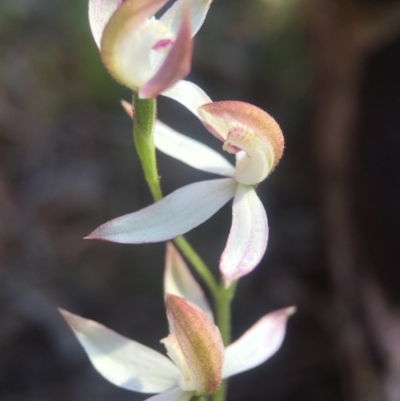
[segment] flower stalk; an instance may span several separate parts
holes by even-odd
[[[216,302],[217,325],[220,331],[223,342],[226,347],[231,341],[231,302],[234,296],[235,290],[236,290],[237,282],[234,282],[230,287],[226,288],[224,282],[221,282],[220,288]],[[217,391],[213,396],[212,401],[225,401],[227,393],[227,380],[223,380],[220,385]]]
[[[156,99],[140,99],[136,92],[133,97],[134,123],[134,143],[141,162],[145,177],[150,190],[155,201],[159,201],[163,197],[158,173],[154,140],[153,131],[156,115]],[[207,286],[213,297],[216,310],[217,320],[217,325],[221,333],[222,339],[225,346],[229,344],[230,340],[231,312],[231,303],[236,287],[236,283],[233,283],[230,287],[226,288],[225,283],[218,284],[207,265],[183,236],[174,238],[174,242],[202,279]],[[213,401],[224,401],[226,398],[227,382],[224,380],[217,391],[213,396]],[[205,401],[206,397],[194,397],[192,400]]]
[[[134,93],[133,98],[133,108],[135,116],[134,121],[133,134],[135,146],[144,171],[144,175],[154,199],[156,201],[160,200],[162,196],[157,166],[155,146],[154,142],[153,131],[156,113],[156,99],[140,99],[137,93]]]
[[[205,263],[189,243],[184,236],[179,236],[174,239],[174,241],[177,246],[184,255],[190,262],[193,267],[197,272],[208,287],[213,296],[216,303],[217,303],[220,297],[220,290],[216,281],[214,277]]]

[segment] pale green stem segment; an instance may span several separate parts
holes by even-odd
[[[143,168],[145,178],[155,201],[161,200],[162,196],[157,167],[156,154],[154,141],[153,130],[156,114],[156,99],[140,99],[135,92],[133,99],[133,105],[135,114],[134,123],[134,128],[133,133],[135,146]]]
[[[229,345],[231,340],[230,336],[231,334],[231,302],[234,296],[236,290],[237,284],[237,280],[229,287],[225,289],[225,283],[222,281],[219,289],[218,298],[216,299],[217,313],[217,324],[221,333],[222,339],[225,346]]]
[[[225,346],[229,345],[230,341],[231,329],[231,302],[234,296],[237,285],[237,280],[230,287],[226,288],[224,283],[222,281],[219,289],[218,298],[216,299],[217,317],[217,325],[221,333],[222,338]],[[227,393],[227,380],[223,380],[220,386],[217,391],[213,396],[212,401],[225,401]]]
[[[156,115],[156,103],[155,99],[140,99],[135,92],[133,100],[134,114],[134,143],[141,162],[145,177],[155,202],[163,198],[162,194],[157,167],[155,146],[154,144],[153,131]],[[236,282],[226,289],[223,282],[219,285],[207,266],[197,253],[186,240],[182,235],[173,240],[183,254],[189,261],[208,287],[214,299],[216,309],[217,323],[225,346],[229,344],[230,340],[231,324],[231,302],[235,292],[236,286]],[[224,380],[217,391],[212,398],[213,401],[226,401],[226,396],[227,382]],[[190,401],[207,401],[208,397],[193,397]]]
[[[227,392],[227,380],[223,380],[220,385],[217,391],[213,396],[212,401],[224,401],[226,400]]]
[[[211,292],[213,296],[215,301],[217,302],[219,294],[219,287],[214,277],[210,271],[207,266],[201,258],[183,236],[179,236],[174,239],[174,241],[177,246],[183,254],[190,262],[194,268],[201,277],[208,287]]]

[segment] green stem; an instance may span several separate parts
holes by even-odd
[[[201,258],[183,236],[179,236],[174,239],[174,241],[177,246],[195,269],[204,281],[210,290],[217,304],[217,302],[219,291],[219,287],[215,279],[211,273],[207,266]]]
[[[153,131],[156,115],[156,101],[153,99],[139,99],[138,95],[134,94],[133,102],[134,110],[134,143],[141,162],[145,177],[155,202],[163,199],[157,167],[156,154],[154,142]],[[217,317],[217,325],[221,333],[222,339],[225,346],[229,344],[230,340],[231,324],[231,303],[236,287],[236,283],[233,283],[229,288],[225,288],[223,281],[220,286],[204,262],[182,235],[173,240],[177,246],[188,260],[207,285],[214,299]],[[227,383],[225,379],[211,400],[215,401],[226,401]],[[208,397],[194,397],[191,401],[206,401]]]
[[[218,295],[216,302],[217,314],[217,325],[221,333],[221,336],[225,347],[230,344],[231,328],[231,302],[234,296],[235,291],[237,286],[237,282],[235,282],[229,287],[225,289],[225,284],[221,282]],[[227,381],[223,380],[220,386],[217,391],[214,395],[212,399],[214,401],[225,401],[227,393]]]
[[[227,298],[227,291],[223,288],[221,288],[218,297],[216,307],[217,305],[216,315],[217,313],[217,324],[219,328],[224,345],[227,346],[230,340],[230,326],[231,322],[230,303]]]
[[[234,296],[236,289],[237,285],[237,281],[235,281],[226,289],[224,282],[221,282],[219,293],[217,312],[217,323],[220,330],[223,341],[225,346],[229,345],[231,338],[230,339],[231,331],[231,302]]]
[[[220,385],[217,391],[213,396],[212,401],[224,401],[226,400],[227,392],[227,380],[223,380]]]
[[[135,146],[143,168],[145,178],[155,201],[161,200],[162,196],[157,167],[155,147],[154,143],[153,130],[156,114],[156,103],[155,99],[140,99],[135,92],[133,99],[133,103],[135,116],[134,121],[134,128],[133,133]]]
[[[156,114],[156,101],[153,99],[140,99],[135,92],[133,99],[134,115],[134,138],[135,146],[141,162],[148,185],[155,201],[162,199],[162,194],[157,167],[155,148],[153,134],[153,130]],[[219,291],[219,287],[215,279],[206,265],[200,257],[182,235],[174,239],[175,243],[199,274],[209,288],[217,304],[217,299]]]

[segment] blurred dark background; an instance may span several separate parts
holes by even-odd
[[[206,21],[196,38],[191,80],[200,85],[215,100],[233,99],[250,102],[268,111],[280,123],[286,138],[286,154],[277,169],[257,190],[267,210],[270,224],[270,243],[262,264],[240,282],[233,312],[233,335],[235,339],[265,313],[288,305],[297,305],[298,312],[291,320],[282,350],[263,366],[231,379],[229,400],[310,401],[400,401],[400,268],[399,263],[400,195],[400,2],[380,0],[214,0]],[[131,123],[118,104],[121,98],[129,99],[129,92],[114,82],[104,70],[88,27],[86,0],[0,0],[0,400],[5,401],[77,401],[142,400],[148,397],[114,387],[94,371],[79,345],[56,311],[57,306],[99,321],[121,333],[162,351],[160,341],[167,333],[162,291],[164,244],[131,246],[83,241],[83,237],[105,221],[152,203],[132,144]],[[229,206],[187,236],[217,274],[217,263],[229,231],[230,210]],[[159,99],[159,117],[177,129],[220,150],[221,144],[205,131],[191,114],[170,99]],[[159,165],[165,194],[187,183],[211,177],[160,154]]]

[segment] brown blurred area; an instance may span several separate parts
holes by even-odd
[[[233,335],[235,339],[267,311],[294,304],[298,308],[281,351],[263,366],[231,379],[228,400],[309,401],[400,401],[400,269],[398,261],[400,218],[400,2],[381,0],[214,0],[206,21],[196,38],[191,80],[200,85],[214,100],[232,99],[250,102],[268,111],[280,123],[286,138],[286,152],[277,170],[257,189],[269,216],[270,242],[262,265],[241,281],[233,307]],[[149,397],[114,387],[96,373],[57,311],[57,306],[98,321],[123,334],[162,351],[160,341],[167,333],[162,290],[164,244],[130,245],[85,242],[82,238],[103,222],[152,203],[132,143],[132,126],[118,102],[131,96],[106,74],[88,28],[86,0],[1,0],[0,5],[0,400],[5,401],[76,401],[143,400]],[[217,274],[217,263],[229,230],[230,211],[229,206],[187,236]],[[221,145],[185,109],[168,99],[159,99],[159,117],[171,126],[219,150]],[[159,165],[164,193],[208,176],[160,154]]]

